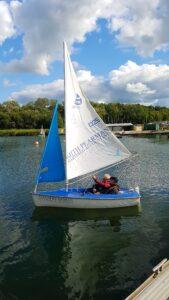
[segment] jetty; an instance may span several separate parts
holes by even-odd
[[[114,134],[122,136],[137,136],[152,135],[157,135],[155,134],[164,135],[169,135],[169,130],[145,130],[139,131],[131,130],[129,131],[113,131]]]
[[[153,274],[142,284],[130,295],[124,300],[165,300],[169,299],[169,262],[165,257],[158,265],[153,268]]]

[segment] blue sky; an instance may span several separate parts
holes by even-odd
[[[155,0],[151,3],[147,0],[126,1],[122,0],[73,1],[71,7],[68,0],[58,1],[46,0],[15,1],[0,1],[0,15],[1,19],[0,40],[0,102],[10,99],[15,99],[21,103],[25,103],[34,100],[38,97],[63,98],[63,73],[62,50],[62,40],[67,41],[78,77],[85,92],[91,100],[107,102],[119,101],[123,103],[136,103],[169,106],[168,92],[169,80],[169,35],[166,29],[168,18],[165,17],[169,11],[169,5],[167,0]]]

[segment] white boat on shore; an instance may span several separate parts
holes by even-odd
[[[45,128],[44,130],[43,126],[42,124],[39,135],[40,136],[43,138],[45,138]]]
[[[102,170],[127,160],[133,155],[130,152],[107,127],[106,125],[96,112],[88,100],[84,95],[80,87],[70,59],[66,44],[64,42],[65,81],[65,115],[66,153],[65,164],[63,156],[58,131],[57,108],[56,104],[46,144],[38,172],[35,189],[33,195],[33,199],[36,206],[45,207],[50,207],[90,209],[101,209],[123,207],[135,206],[140,204],[140,196],[138,187],[131,189],[121,189],[118,194],[92,194],[82,187],[71,188],[69,183],[73,180],[77,182],[85,176],[90,176],[99,170]],[[56,190],[52,190],[38,191],[38,186],[40,183],[55,182],[59,182],[64,180],[66,184],[65,188],[60,188]]]

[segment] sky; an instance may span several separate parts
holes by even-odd
[[[169,0],[72,0],[18,0],[6,1],[0,0],[0,103],[12,99],[22,104],[35,100],[40,97],[63,100],[63,40],[67,43],[78,79],[84,92],[90,100],[100,102],[140,103],[146,105],[157,105],[169,107],[169,16]]]

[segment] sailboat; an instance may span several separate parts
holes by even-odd
[[[64,81],[65,103],[65,131],[66,155],[64,164],[63,155],[58,132],[57,107],[57,103],[54,111],[53,116],[45,148],[43,153],[38,172],[35,189],[33,193],[33,199],[36,206],[45,207],[55,207],[85,209],[100,209],[120,207],[126,207],[139,205],[140,201],[140,196],[138,188],[134,189],[121,189],[118,194],[92,194],[82,187],[75,188],[70,184],[72,180],[77,181],[81,178],[89,176],[99,170],[105,169],[129,159],[132,155],[130,152],[109,129],[94,109],[87,98],[82,91],[77,79],[68,51],[66,43],[64,41]],[[38,186],[42,183],[60,182],[65,180],[65,187],[61,188],[45,190],[38,190]]]
[[[39,135],[43,138],[45,138],[45,131],[43,127],[43,126],[42,124]]]

